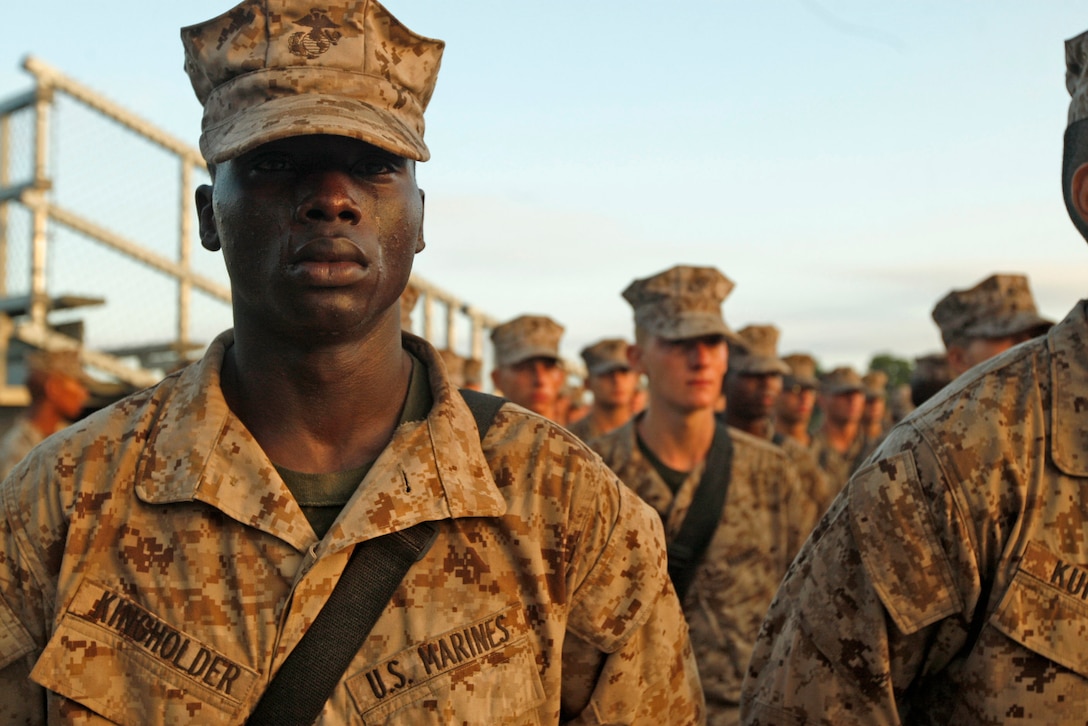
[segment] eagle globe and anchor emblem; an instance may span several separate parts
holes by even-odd
[[[343,33],[333,29],[340,27],[320,10],[312,9],[308,16],[295,23],[312,29],[308,31],[302,31],[292,34],[288,41],[288,48],[291,53],[309,59],[313,59],[328,51],[332,46],[337,44]]]

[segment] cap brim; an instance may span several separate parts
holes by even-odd
[[[628,363],[623,363],[616,361],[606,361],[586,369],[590,376],[598,376],[621,370],[626,371],[632,370]]]
[[[800,385],[805,388],[816,390],[820,388],[820,384],[817,378],[805,376],[798,376],[788,372],[784,377],[784,385]]]
[[[735,334],[724,322],[720,317],[710,314],[689,313],[668,320],[659,325],[654,326],[648,332],[667,340],[681,340],[716,335],[721,335],[732,345],[746,347],[744,341]]]
[[[523,348],[505,357],[500,361],[496,361],[496,365],[500,366],[508,366],[517,364],[535,358],[546,358],[557,362],[561,360],[554,350],[549,348]]]
[[[397,115],[359,100],[338,96],[318,94],[302,94],[271,99],[263,103],[240,110],[218,125],[205,129],[200,138],[201,152],[210,163],[220,163],[272,141],[298,136],[324,134],[349,137],[363,141],[400,156],[418,161],[427,161],[431,155],[421,136],[403,123]]]
[[[788,375],[791,369],[785,362],[775,357],[743,355],[732,358],[729,365],[731,371],[737,373],[758,375],[775,374]]]
[[[965,332],[968,337],[989,338],[998,338],[1036,331],[1037,335],[1045,332],[1054,325],[1053,321],[1046,319],[1031,311],[1025,311],[1004,317],[987,319],[969,327]]]
[[[821,388],[822,392],[829,395],[834,395],[857,392],[860,393],[864,393],[866,389],[862,386],[846,384],[838,384],[834,385],[826,385]]]

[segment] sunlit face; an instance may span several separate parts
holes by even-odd
[[[789,385],[784,385],[783,389],[779,395],[776,407],[776,418],[788,426],[808,425],[813,413],[817,396],[816,391],[813,387],[794,382]]]
[[[202,242],[207,249],[222,249],[232,288],[236,327],[255,327],[302,337],[340,337],[371,328],[379,318],[398,315],[396,303],[409,278],[414,255],[422,249],[423,196],[416,184],[412,162],[361,141],[340,136],[312,135],[273,141],[216,166],[212,187],[201,187],[197,194]]]
[[[630,407],[638,380],[638,375],[633,369],[616,369],[606,373],[591,376],[586,380],[587,387],[593,395],[594,403],[602,407],[611,409]]]
[[[77,379],[58,373],[53,373],[46,379],[45,388],[47,397],[51,404],[62,417],[70,421],[76,419],[81,413],[89,398],[89,393],[86,387]]]
[[[953,373],[957,376],[974,366],[998,355],[1018,344],[1034,337],[1034,331],[1027,331],[1015,335],[993,338],[971,338],[963,345],[950,346],[948,350],[949,356],[949,365],[952,369]]]
[[[863,392],[858,390],[839,393],[828,394],[821,397],[821,405],[829,422],[839,426],[860,423],[865,403],[865,396]]]
[[[692,412],[705,409],[713,411],[722,390],[722,381],[728,364],[728,350],[723,336],[713,335],[671,341],[655,335],[650,335],[630,348],[630,359],[637,372],[646,374],[648,382],[648,408],[652,410],[656,406],[668,407],[680,412]]]
[[[501,390],[504,396],[515,403],[553,420],[559,415],[557,407],[565,377],[564,369],[557,359],[548,357],[534,357],[509,365],[497,367],[492,372],[492,380],[496,387]]]
[[[870,396],[865,399],[862,418],[863,423],[870,424],[882,421],[884,418],[887,410],[885,397],[879,396]]]

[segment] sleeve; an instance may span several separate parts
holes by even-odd
[[[742,724],[899,724],[907,708],[905,697],[916,680],[937,676],[967,640],[971,616],[979,596],[977,563],[964,522],[930,452],[910,445],[861,469],[824,517],[793,563],[763,623],[746,676],[742,697]],[[919,468],[916,454],[927,463]]]
[[[705,705],[687,627],[680,605],[667,574],[664,536],[658,515],[610,475],[604,484],[609,495],[594,511],[595,522],[580,545],[591,544],[595,530],[605,537],[602,548],[585,547],[584,552],[596,552],[590,568],[574,593],[563,657],[562,714],[564,722],[578,724],[660,724],[664,715],[673,724],[701,723],[705,718]]]
[[[0,485],[0,723],[45,723],[46,702],[44,689],[29,680],[29,674],[41,646],[36,644],[44,633],[45,625],[40,616],[46,596],[38,585],[42,565],[27,554],[30,544],[25,527],[33,518],[33,510],[19,505],[20,499],[15,496],[17,480],[15,476],[26,471],[26,466],[18,466],[13,474]],[[44,541],[56,541],[44,530],[40,539]]]

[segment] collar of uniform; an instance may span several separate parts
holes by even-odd
[[[1047,343],[1050,352],[1051,380],[1051,455],[1056,467],[1070,476],[1088,476],[1088,420],[1085,415],[1088,403],[1088,301],[1082,299],[1063,320],[1049,331]]]
[[[222,394],[219,375],[226,350],[234,343],[232,331],[217,336],[202,360],[182,373],[174,390],[165,398],[137,470],[137,495],[151,504],[201,500],[243,523],[269,533],[304,551],[316,542],[313,531],[276,470],[243,423],[230,410]],[[505,503],[492,476],[477,436],[466,436],[463,432],[476,430],[472,415],[447,378],[432,346],[412,336],[405,336],[404,345],[427,366],[434,404],[426,420],[402,423],[319,548],[327,552],[424,521],[463,516],[499,516],[505,513]]]
[[[394,531],[405,529],[419,522],[464,517],[495,517],[505,515],[506,503],[493,477],[470,411],[456,388],[447,377],[436,350],[428,342],[409,334],[403,334],[403,346],[426,366],[433,399],[431,411],[424,421],[406,422],[400,426],[330,531],[317,554]]]

